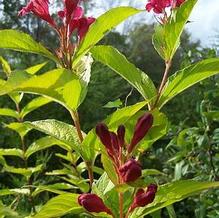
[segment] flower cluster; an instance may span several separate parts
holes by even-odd
[[[100,139],[100,140],[105,147],[109,156],[113,162],[115,168],[121,183],[122,182],[128,183],[129,182],[133,182],[141,176],[141,166],[139,162],[134,159],[130,157],[134,150],[136,146],[144,137],[152,126],[153,122],[153,117],[151,113],[147,113],[139,118],[135,127],[134,133],[130,144],[125,143],[125,127],[122,125],[117,128],[117,133],[111,132],[105,124],[101,123],[97,125],[96,129],[96,133]]]
[[[173,9],[180,7],[185,1],[186,0],[148,0],[148,3],[146,5],[146,9],[149,13],[152,9],[155,14],[163,14],[163,17],[160,19],[162,23],[163,23],[167,22],[168,18],[166,11],[168,9],[172,10]]]
[[[87,193],[83,194],[81,194],[78,198],[78,203],[83,207],[89,212],[94,213],[99,213],[104,212],[110,215],[112,215],[112,211],[106,206],[101,198],[95,194]],[[146,188],[146,192],[144,189],[139,189],[136,193],[134,197],[134,199],[128,210],[128,213],[130,213],[136,208],[140,207],[144,207],[149,204],[153,202],[157,191],[157,185],[155,184],[151,184]]]
[[[79,39],[81,40],[85,35],[89,27],[95,20],[93,17],[84,17],[84,12],[82,7],[78,6],[80,2],[80,0],[63,0],[64,4],[64,9],[60,11],[58,11],[58,15],[61,19],[63,21],[63,25],[60,27],[57,25],[55,21],[50,14],[49,9],[49,0],[30,0],[30,1],[25,8],[24,6],[19,12],[19,16],[23,16],[31,12],[35,15],[49,24],[54,28],[60,32],[65,28],[67,29],[67,33],[69,37],[72,34],[74,30],[77,30]]]
[[[146,5],[146,9],[149,13],[153,8],[154,13],[159,14],[164,13],[166,8],[172,7],[171,8],[173,9],[177,7],[180,7],[182,3],[183,4],[185,0],[149,0],[147,4]]]
[[[134,129],[134,133],[130,143],[126,143],[125,138],[125,127],[122,125],[119,126],[116,133],[109,130],[107,126],[103,123],[98,124],[96,127],[96,133],[99,138],[101,142],[105,147],[109,157],[112,161],[114,165],[115,170],[118,176],[118,184],[128,183],[136,181],[142,174],[142,168],[140,163],[132,157],[131,158],[132,154],[135,150],[137,144],[142,140],[153,125],[153,117],[151,113],[146,113],[138,119]],[[93,194],[81,194],[78,200],[80,205],[84,207],[87,211],[92,212],[105,212],[111,215],[111,211],[106,207],[101,199],[97,195]],[[128,213],[132,212],[136,208],[145,206],[153,201],[158,187],[154,184],[150,184],[145,192],[142,188],[138,190],[129,209]]]
[[[92,17],[85,17],[84,14],[83,8],[79,6],[80,0],[63,0],[64,5],[64,9],[58,12],[58,16],[61,20],[61,25],[58,25],[52,17],[49,11],[49,0],[30,0],[26,7],[23,7],[20,11],[18,15],[23,16],[31,12],[35,15],[41,19],[45,21],[56,30],[60,38],[60,48],[56,52],[59,59],[62,60],[64,67],[68,68],[72,68],[71,57],[78,44],[79,44],[86,34],[88,30],[90,25],[96,20]],[[70,38],[74,31],[76,34],[76,43],[72,44]]]

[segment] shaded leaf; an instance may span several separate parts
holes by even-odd
[[[7,108],[0,108],[0,116],[8,116],[18,119],[19,117],[18,113],[15,111],[11,109]]]
[[[24,106],[25,107],[21,110],[20,115],[23,118],[28,114],[33,111],[39,108],[40,107],[45,105],[51,102],[53,100],[43,97],[38,97],[34,99]]]
[[[28,148],[25,153],[25,157],[28,158],[33,154],[39,151],[43,150],[52,146],[61,144],[60,141],[50,136],[47,136],[33,142]],[[66,149],[70,149],[64,145],[60,146],[62,147],[66,147]]]

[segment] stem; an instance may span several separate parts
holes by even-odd
[[[77,111],[73,111],[71,110],[69,111],[71,115],[73,121],[79,137],[80,142],[82,143],[83,141],[83,135],[81,129],[80,123],[79,116]],[[90,187],[92,186],[94,179],[93,175],[92,164],[89,162],[85,161],[86,166],[88,173],[90,183]]]
[[[167,81],[170,68],[171,68],[172,60],[168,60],[170,61],[166,61],[165,65],[166,65],[164,74],[160,85],[158,93],[157,98],[153,107],[154,108],[155,108],[160,98],[161,94],[162,91]]]
[[[74,124],[78,134],[80,142],[82,143],[83,141],[83,137],[80,124],[79,116],[77,111],[70,111],[71,116],[73,120]]]
[[[32,182],[30,178],[31,177],[27,178],[27,181],[29,188],[30,193],[28,197],[34,214],[36,213],[36,211],[33,197],[32,196],[33,188],[32,190],[31,184],[32,186]],[[20,137],[21,141],[23,155],[23,159],[26,170],[28,168],[28,164],[27,159],[25,155],[26,149],[25,140],[24,142],[24,137]],[[16,104],[16,109],[19,115],[20,115],[20,110],[21,112],[19,104]],[[17,119],[18,122],[23,123],[23,121],[22,117],[18,116],[20,117]]]
[[[88,171],[88,173],[90,184],[90,188],[91,188],[94,181],[93,173],[92,164],[91,166],[90,162],[85,161],[86,167]]]

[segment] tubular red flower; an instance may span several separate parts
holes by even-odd
[[[153,8],[154,13],[161,14],[159,13],[163,13],[166,8],[171,6],[171,0],[149,0],[147,4],[146,5],[146,9],[149,13]]]
[[[49,23],[52,27],[55,27],[56,25],[49,12],[49,6],[48,8],[49,2],[49,0],[30,0],[30,1],[25,8],[24,6],[19,12],[18,15],[20,16],[24,16],[29,13],[31,12],[40,18],[44,20]]]
[[[128,148],[128,152],[131,153],[136,145],[143,139],[151,127],[152,127],[153,123],[153,118],[152,114],[148,113],[146,113],[141,117],[139,118],[135,127],[135,129],[133,137],[129,147]]]
[[[144,207],[149,204],[153,202],[157,191],[157,185],[153,184],[150,184],[147,188],[147,189],[145,193],[144,189],[139,189],[136,194],[133,202],[130,208],[130,211],[133,211],[135,208],[140,207]]]
[[[69,36],[71,35],[73,31],[79,27],[79,18],[80,20],[83,16],[84,12],[82,8],[80,7],[76,7],[76,8],[74,12],[71,20],[69,24]]]
[[[75,13],[75,11],[77,7],[78,3],[79,5],[80,0],[64,0],[65,9],[63,10],[65,10],[66,18],[66,23],[69,23]]]
[[[132,182],[133,182],[139,178],[142,174],[141,170],[141,166],[139,162],[133,159],[129,159],[131,160],[127,161],[124,165],[119,168],[119,171],[120,175],[125,183]]]
[[[83,207],[89,212],[99,213],[101,212],[105,212],[111,215],[112,213],[110,209],[106,207],[103,201],[100,197],[95,194],[88,193],[86,194],[81,194],[78,198],[78,203]]]

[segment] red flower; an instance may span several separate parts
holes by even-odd
[[[110,209],[106,207],[102,199],[95,194],[88,193],[86,194],[81,194],[78,198],[78,203],[83,207],[89,212],[99,213],[104,212],[105,212],[111,215],[112,213]]]
[[[128,149],[128,152],[131,153],[136,145],[143,139],[151,127],[152,127],[153,123],[153,118],[152,114],[149,113],[145,113],[142,117],[139,118],[135,127],[134,135],[133,136],[131,143]]]
[[[161,14],[159,13],[163,13],[166,8],[171,6],[171,0],[149,0],[147,4],[146,5],[146,9],[149,13],[153,8],[154,13]]]
[[[141,171],[141,166],[139,162],[133,159],[131,159],[124,164],[124,165],[119,168],[119,171],[120,175],[125,183],[132,182],[133,182],[139,178],[142,174]]]
[[[54,21],[51,16],[49,12],[49,6],[48,8],[49,2],[49,0],[30,0],[26,7],[24,7],[20,10],[18,15],[21,16],[23,16],[31,12],[40,18],[44,20],[50,24],[50,25],[54,27],[56,26]]]
[[[79,4],[80,0],[64,0],[65,10],[64,8],[66,19],[66,23],[69,23],[72,18],[73,17],[75,16],[75,12],[77,9],[77,5]]]
[[[96,19],[92,17],[90,17],[84,18],[86,17],[79,19],[78,28],[78,35],[80,39],[81,40],[82,40],[86,34],[90,26],[93,22],[95,22]]]
[[[150,184],[147,188],[147,189],[145,193],[144,189],[139,189],[136,194],[133,202],[129,210],[130,211],[131,211],[138,207],[143,207],[153,202],[157,191],[157,185],[153,184]]]
[[[81,41],[87,32],[89,28],[89,27],[95,20],[95,18],[89,17],[88,18],[84,17],[83,18],[84,13],[83,9],[80,7],[78,5],[80,1],[81,0],[64,0],[65,6],[64,10],[58,12],[59,17],[63,19],[65,21],[65,25],[68,26],[68,35],[70,36],[73,32],[73,31],[77,30],[79,40]]]

